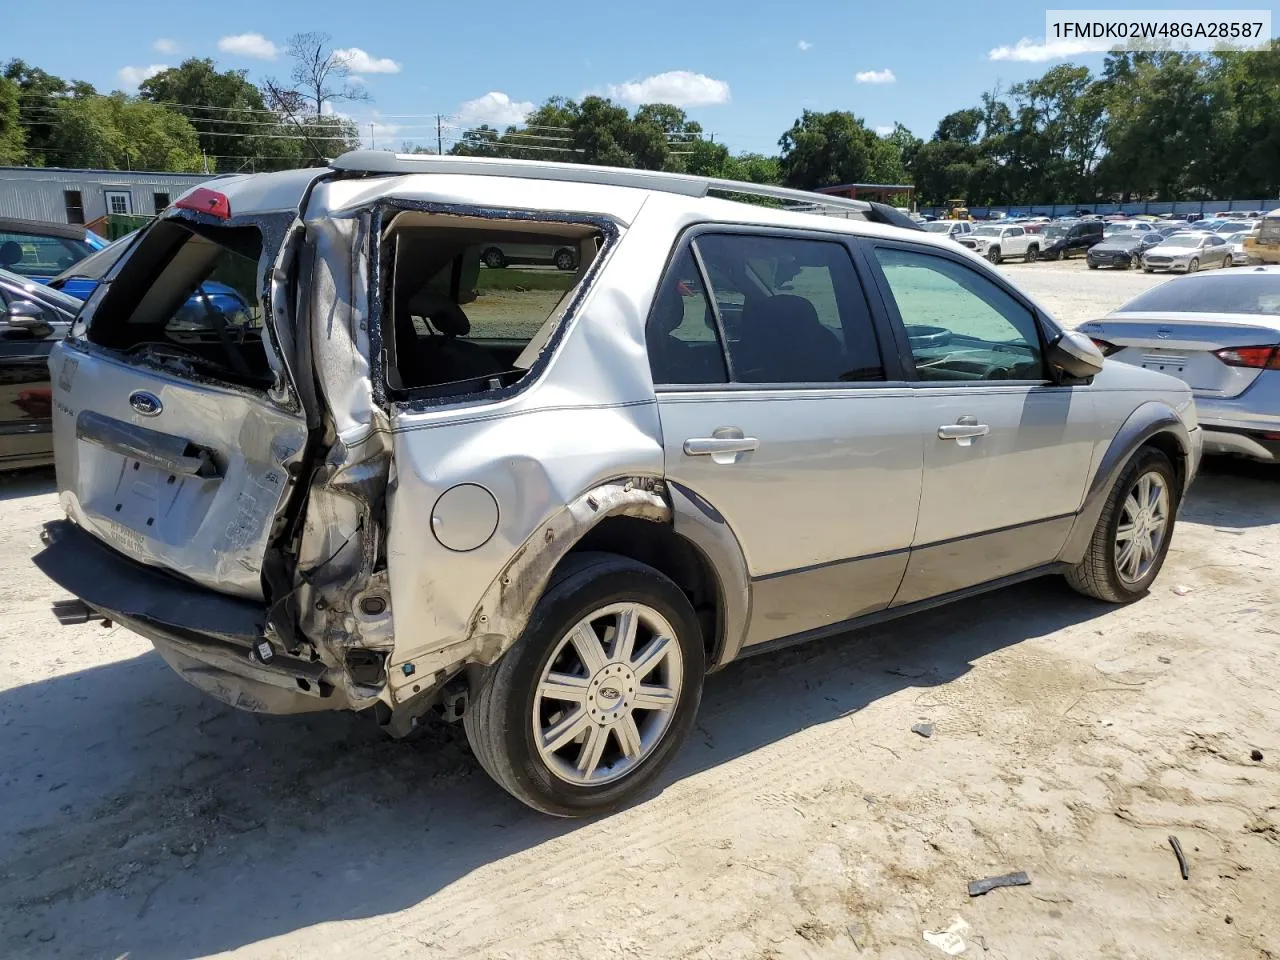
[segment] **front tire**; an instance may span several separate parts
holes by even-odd
[[[481,258],[482,262],[489,268],[498,269],[504,268],[507,264],[506,257],[500,249],[496,248],[489,248],[482,252]]]
[[[660,773],[693,726],[701,694],[706,659],[698,621],[687,597],[675,583],[654,568],[611,553],[583,553],[567,559],[538,603],[520,640],[483,674],[463,723],[479,763],[501,786],[530,807],[555,816],[582,817],[610,811],[632,800]]]
[[[1141,266],[1141,259],[1137,254],[1131,255],[1128,267],[1130,269],[1138,270]]]
[[[1190,273],[1194,273],[1198,271],[1199,267],[1199,262],[1198,258],[1192,258],[1189,262],[1185,272]]]
[[[1039,250],[1038,246],[1033,245],[1028,248],[1025,258],[1025,263],[1035,263],[1038,259]]]
[[[992,265],[999,265],[1002,261],[1002,255],[999,247],[991,247],[987,253],[987,258]]]
[[[576,258],[573,252],[567,249],[562,249],[557,251],[554,257],[554,264],[557,269],[561,271],[573,271],[576,267]]]
[[[1065,573],[1068,583],[1080,593],[1112,603],[1128,603],[1145,595],[1162,567],[1170,545],[1179,498],[1176,472],[1165,454],[1151,447],[1143,447],[1123,473],[1108,497],[1084,557]]]

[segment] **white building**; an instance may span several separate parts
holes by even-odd
[[[209,174],[194,174],[27,167],[0,167],[0,216],[61,223],[91,223],[109,214],[155,215],[186,190],[209,179]]]

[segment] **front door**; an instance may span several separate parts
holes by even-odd
[[[724,517],[743,548],[751,580],[752,605],[747,645],[827,626],[888,606],[901,581],[914,528],[920,492],[923,444],[896,356],[880,351],[888,328],[873,321],[859,276],[845,243],[795,234],[702,232],[679,252],[662,284],[648,325],[648,344],[662,426],[667,479],[696,493]]]
[[[1093,451],[1093,405],[1088,386],[1060,386],[1049,381],[1041,332],[1033,309],[995,279],[960,258],[934,248],[896,243],[874,243],[870,251],[886,301],[903,325],[917,382],[914,406],[924,446],[924,471],[918,521],[908,570],[894,604],[901,605],[991,581],[1051,562],[1060,552],[1083,498]]]

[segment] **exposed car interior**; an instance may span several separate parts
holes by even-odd
[[[263,238],[255,227],[215,227],[179,221],[160,221],[148,232],[111,285],[86,334],[91,342],[170,367],[181,373],[197,373],[249,386],[264,387],[271,383],[272,375],[263,345],[260,300],[256,292]]]
[[[384,309],[390,313],[382,319],[387,385],[392,394],[423,390],[432,395],[449,395],[512,385],[523,377],[544,346],[602,246],[603,237],[594,226],[463,217],[409,211],[398,214],[385,229],[382,246]],[[571,273],[555,269],[502,270],[485,265],[483,254],[499,245],[534,244],[577,250],[577,268]]]

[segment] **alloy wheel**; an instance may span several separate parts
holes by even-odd
[[[547,769],[563,781],[580,786],[599,786],[627,775],[651,754],[669,727],[679,701],[684,672],[681,651],[671,624],[654,608],[638,603],[613,603],[584,616],[557,644],[542,672],[535,691],[532,714],[534,744]]]
[[[1115,535],[1115,567],[1120,579],[1129,584],[1137,583],[1147,575],[1159,554],[1170,524],[1170,496],[1164,475],[1156,471],[1148,471],[1137,478],[1121,505],[1121,512]]]

